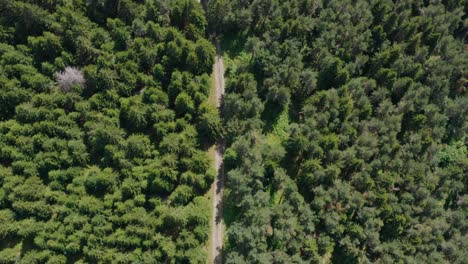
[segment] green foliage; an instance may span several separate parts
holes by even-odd
[[[221,120],[219,116],[218,110],[215,106],[205,103],[200,106],[199,112],[200,110],[200,115],[198,123],[198,128],[200,135],[204,141],[213,142],[222,136],[223,130]]]
[[[38,63],[45,61],[52,61],[61,54],[62,51],[61,38],[49,32],[44,32],[44,35],[39,37],[28,37],[28,44],[31,48],[32,53]]]
[[[183,116],[187,114],[191,115],[193,114],[195,110],[195,106],[193,101],[191,97],[187,93],[183,92],[176,97],[175,102],[175,106],[176,112],[179,116]]]
[[[193,0],[170,0],[171,8],[171,13],[170,11],[171,23],[172,25],[177,27],[181,30],[185,32],[187,37],[191,39],[197,39],[203,36],[204,34],[207,23],[202,7],[197,1]]]
[[[331,0],[327,1],[291,0],[211,0],[206,3],[207,15],[197,0],[132,1],[28,1],[0,0],[0,263],[205,263],[208,255],[205,246],[208,239],[211,201],[205,197],[215,176],[207,154],[199,147],[219,140],[227,143],[224,161],[226,172],[226,244],[223,250],[225,263],[466,263],[467,181],[468,162],[466,145],[467,105],[466,4],[462,1]],[[207,103],[215,48],[205,36],[214,34],[228,50],[226,92],[219,116],[218,109]],[[84,80],[74,89],[61,89],[54,77],[72,67],[83,73]]]
[[[328,89],[333,87],[337,88],[342,85],[346,83],[349,79],[349,74],[343,67],[343,63],[340,59],[336,58],[326,58],[318,77],[318,82],[317,84],[320,89]]]
[[[468,59],[464,45],[464,25],[466,6],[462,1],[391,1],[387,0],[275,1],[209,1],[207,16],[210,30],[218,33],[230,58],[223,109],[223,121],[227,145],[224,159],[227,178],[227,244],[224,250],[224,263],[462,263],[466,258],[465,227],[457,223],[466,222],[467,170],[466,136],[467,126],[466,66]]]
[[[197,1],[77,1],[0,1],[0,263],[204,263],[207,255],[205,247],[209,235],[210,202],[204,197],[214,178],[210,159],[200,147],[206,134],[216,137],[221,130],[220,120],[206,104],[209,91],[209,78],[215,53],[215,47],[204,38],[206,22],[202,8]],[[66,76],[56,76],[70,68],[83,75],[78,87],[63,87]]]

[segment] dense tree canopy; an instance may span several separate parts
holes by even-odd
[[[225,157],[227,176],[227,244],[225,250],[225,263],[465,263],[467,256],[467,192],[468,154],[466,145],[468,126],[467,68],[468,58],[466,51],[466,1],[443,1],[340,0],[326,1],[307,0],[265,1],[218,0],[210,1],[207,16],[211,26],[220,34],[228,58],[227,83],[223,112],[228,145]]]
[[[206,263],[209,230],[210,204],[205,196],[214,176],[210,160],[200,145],[209,141],[213,142],[221,131],[219,119],[207,103],[210,87],[209,75],[215,52],[214,46],[205,37],[206,20],[202,7],[194,0],[142,1],[86,1],[82,0],[48,1],[12,1],[0,1],[0,263]]]
[[[205,11],[198,0],[0,0],[0,263],[207,263],[211,204],[207,195],[216,173],[206,151],[215,141],[226,143],[224,162],[226,181],[224,216],[226,231],[223,253],[223,263],[466,263],[468,257],[468,151],[467,147],[468,111],[467,0],[202,0]],[[226,65],[226,90],[219,115],[210,95],[213,81],[210,76],[216,50],[210,37],[220,41]]]

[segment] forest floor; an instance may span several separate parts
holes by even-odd
[[[222,252],[224,236],[223,235],[224,231],[223,222],[223,204],[224,182],[224,169],[223,162],[224,148],[225,148],[223,139],[217,139],[214,160],[215,164],[216,174],[215,180],[212,187],[213,196],[212,219],[211,249],[211,255],[212,263],[222,263]],[[215,92],[216,105],[220,111],[225,89],[224,74],[224,64],[219,42],[216,42],[217,54],[213,68],[213,72]]]

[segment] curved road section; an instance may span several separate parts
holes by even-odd
[[[216,141],[215,165],[216,171],[216,177],[213,185],[213,197],[212,218],[211,251],[213,263],[218,264],[222,263],[223,233],[224,232],[223,223],[223,202],[224,180],[224,168],[223,164],[224,142],[221,138]],[[217,54],[214,65],[214,74],[216,102],[219,112],[221,112],[221,106],[224,94],[225,87],[224,76],[224,65],[219,42],[216,42]]]

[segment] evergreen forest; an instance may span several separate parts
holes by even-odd
[[[0,263],[76,263],[271,264],[309,263],[337,264],[386,263],[468,263],[468,0],[201,0],[0,0]],[[224,236],[218,259],[213,259],[213,224],[223,224]],[[213,204],[217,178],[222,179],[223,198],[217,210]],[[224,59],[223,88],[221,95],[214,62]],[[223,163],[218,169],[214,148],[222,149]],[[214,103],[220,95],[221,106]]]

